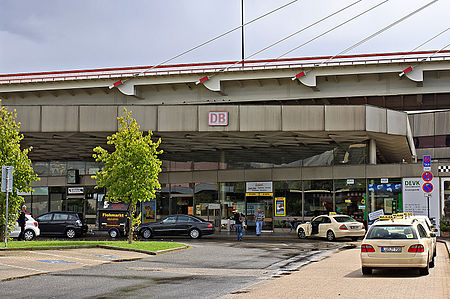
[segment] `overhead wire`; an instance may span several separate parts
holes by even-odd
[[[300,29],[293,33],[292,33],[285,37],[267,46],[262,49],[255,52],[241,60],[234,63],[218,71],[217,73],[224,72],[236,65],[242,63],[251,58],[271,48],[304,31],[322,22],[331,17],[336,15],[345,10],[364,0],[358,0],[334,12],[307,26]],[[203,78],[196,82],[198,84],[204,82],[205,77],[203,77]],[[207,77],[209,80],[212,76],[211,75]],[[385,0],[388,1],[390,0]]]
[[[364,43],[377,36],[389,29],[402,22],[412,16],[416,14],[439,0],[434,0],[410,13],[401,18],[394,22],[377,31],[369,36],[358,42],[347,48],[335,55],[322,62],[318,65],[319,67],[327,63],[333,59],[348,52]]]
[[[140,72],[135,73],[129,78],[124,80],[120,80],[112,84],[109,88],[111,89],[118,86],[123,84],[128,81],[142,74],[162,65],[193,51],[227,35],[235,31],[259,20],[286,7],[300,0],[294,0],[283,5],[249,21],[245,23],[235,27],[200,44],[180,53],[151,67]]]
[[[382,5],[386,3],[391,0],[386,0],[384,1],[379,3],[351,18],[339,24],[324,32],[305,42],[296,47],[295,47],[275,58],[275,60],[279,59],[296,50],[304,46],[321,37],[339,28],[357,18],[365,14]],[[434,0],[437,1],[439,0]]]

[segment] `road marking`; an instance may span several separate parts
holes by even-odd
[[[25,270],[29,270],[39,272],[44,272],[41,270],[37,270],[32,268],[24,267],[13,265],[6,264],[2,263],[0,263],[0,265],[16,268],[17,268]]]
[[[98,262],[104,262],[106,261],[100,260],[98,260],[90,258],[79,258],[68,256],[61,255],[48,253],[32,251],[29,252],[32,253],[44,255],[53,256],[70,259],[83,260],[92,260]],[[87,265],[92,265],[90,264],[79,262],[80,264]]]

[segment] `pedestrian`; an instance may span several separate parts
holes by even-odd
[[[237,241],[242,241],[243,237],[243,225],[244,217],[238,210],[234,210],[233,213],[234,213],[234,217],[233,218],[235,222],[235,225],[237,237]]]
[[[260,236],[264,219],[265,217],[264,213],[262,212],[260,208],[258,208],[256,215],[256,235],[259,236]]]
[[[26,215],[25,217],[26,209],[26,205],[23,205],[21,209],[21,212],[18,219],[18,223],[20,227],[20,233],[18,239],[19,240],[24,240],[24,236],[26,220]]]

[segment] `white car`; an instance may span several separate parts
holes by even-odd
[[[411,218],[415,218],[422,222],[423,226],[427,232],[427,235],[431,238],[432,242],[433,256],[436,256],[436,237],[435,232],[436,234],[437,230],[436,228],[433,228],[433,225],[430,220],[427,216],[417,215],[413,216],[411,216]]]
[[[361,245],[361,256],[362,274],[367,275],[372,274],[372,269],[377,268],[418,268],[421,275],[427,275],[430,268],[434,267],[433,242],[431,238],[435,236],[434,232],[428,235],[423,223],[414,217],[402,218],[393,218],[391,219],[377,221],[371,226]]]
[[[365,235],[365,231],[364,224],[347,215],[322,215],[312,219],[312,221],[297,226],[297,236],[301,239],[311,236],[320,237],[325,237],[328,241],[332,241],[338,238],[348,237],[355,241]]]
[[[30,215],[26,214],[26,222],[25,226],[24,239],[27,241],[33,240],[36,237],[40,235],[40,230],[38,226],[38,222],[34,219]],[[14,238],[18,238],[20,233],[20,226],[17,224],[14,231],[9,235],[9,237]]]

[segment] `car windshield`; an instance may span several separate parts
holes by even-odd
[[[408,225],[377,225],[371,227],[367,235],[366,239],[417,239],[417,235],[415,231],[412,226]]]
[[[334,219],[338,222],[340,223],[345,222],[357,222],[356,220],[351,217],[347,216],[335,216]]]

